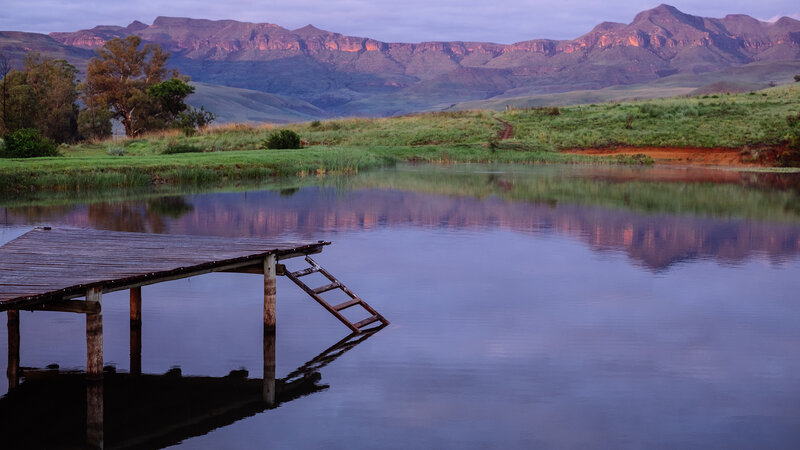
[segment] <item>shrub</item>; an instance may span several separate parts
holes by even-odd
[[[297,149],[302,148],[299,135],[294,131],[286,129],[282,129],[274,132],[263,142],[263,147],[269,149]]]
[[[550,116],[560,116],[561,114],[561,110],[556,106],[552,106],[543,110],[544,114]]]
[[[162,152],[162,154],[168,154],[191,153],[198,153],[203,151],[203,149],[197,146],[191,144],[171,142]]]
[[[186,136],[191,136],[195,134],[196,130],[203,130],[212,122],[217,118],[212,112],[205,110],[202,105],[200,109],[190,108],[186,111],[181,112],[173,123],[173,127],[181,129]]]
[[[23,158],[53,156],[59,156],[57,146],[53,140],[42,136],[37,128],[23,128],[7,134],[3,136],[4,145],[0,149],[0,157],[9,158]]]

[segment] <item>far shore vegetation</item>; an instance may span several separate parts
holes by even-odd
[[[635,156],[599,158],[579,154],[565,154],[563,150],[629,147],[733,148],[740,151],[743,159],[773,166],[800,166],[800,86],[788,85],[742,94],[716,94],[668,99],[524,109],[437,112],[378,119],[335,119],[286,125],[245,125],[193,126],[190,133],[180,127],[168,127],[123,138],[97,138],[58,146],[59,157],[0,159],[0,190],[4,195],[41,190],[75,191],[116,187],[139,188],[157,185],[200,186],[227,183],[262,181],[282,176],[309,176],[348,173],[399,163],[503,163],[520,164],[543,163],[643,164],[653,163],[648,156]],[[270,137],[291,132],[300,139],[296,149],[274,149]]]

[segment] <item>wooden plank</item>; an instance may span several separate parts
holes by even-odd
[[[311,267],[305,269],[294,272],[292,272],[292,276],[299,278],[319,271],[319,267]]]
[[[34,311],[46,311],[69,312],[88,314],[96,314],[101,312],[100,303],[87,301],[73,300],[60,300],[40,304],[38,305],[30,305],[23,308],[23,310]]]
[[[341,287],[341,284],[337,281],[330,284],[314,289],[313,290],[315,294],[320,294],[337,288]]]
[[[347,301],[337,305],[333,306],[334,310],[341,311],[348,308],[356,305],[362,302],[362,300],[360,299],[352,299],[354,300]]]
[[[360,329],[361,328],[367,325],[380,320],[381,319],[381,315],[373,315],[373,316],[358,322],[354,324],[355,327]]]

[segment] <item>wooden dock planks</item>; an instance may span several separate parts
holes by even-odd
[[[274,255],[278,259],[317,253],[330,242],[276,242],[260,239],[148,234],[71,228],[55,229],[41,229],[37,228],[0,247],[0,310],[15,309],[65,299],[83,296],[89,288],[98,287],[104,292],[108,292],[216,271],[233,270],[261,264],[267,255]]]

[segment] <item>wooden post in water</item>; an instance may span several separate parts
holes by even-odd
[[[275,366],[276,356],[275,352],[276,328],[276,258],[274,254],[269,254],[264,261],[264,313],[263,317],[264,323],[263,329],[264,333],[264,340],[263,344],[264,356],[263,393],[263,400],[269,407],[274,406],[275,402]]]
[[[103,379],[88,379],[86,386],[87,397],[86,438],[89,447],[95,449],[102,449],[104,436],[104,406]]]
[[[264,330],[264,341],[263,345],[264,351],[264,367],[263,390],[263,399],[269,408],[276,404],[276,385],[275,381],[276,367],[276,334],[274,330]]]
[[[274,330],[276,325],[276,258],[274,254],[266,255],[264,262],[264,330],[270,329]]]
[[[141,352],[142,348],[141,337],[141,287],[130,288],[130,371],[131,375],[141,375]]]
[[[20,375],[20,335],[19,310],[7,310],[8,346],[8,364],[7,368],[8,388],[10,390],[18,386]]]
[[[87,365],[86,369],[88,378],[102,378],[103,368],[103,337],[102,306],[97,313],[86,313],[86,320],[87,360]],[[93,302],[101,306],[102,298],[102,292],[101,288],[92,288],[86,291],[86,302]]]
[[[103,382],[102,378],[103,372],[103,339],[102,288],[90,288],[86,294],[86,301],[98,304],[98,312],[86,314],[87,364],[87,416],[86,420],[87,444],[93,448],[103,448]]]

